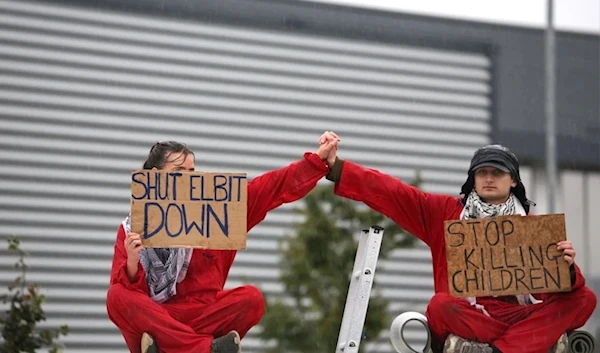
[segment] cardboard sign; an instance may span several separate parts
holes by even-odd
[[[247,174],[217,173],[207,173],[183,171],[170,172],[164,171],[140,170],[132,172],[131,181],[131,231],[140,234],[146,247],[186,247],[210,249],[245,249],[247,230]]]
[[[557,250],[557,243],[566,239],[565,219],[562,213],[552,215],[528,216],[509,216],[444,222],[449,286],[451,294],[458,297],[477,296],[496,296],[570,291],[571,287],[569,265],[564,259],[562,251]]]

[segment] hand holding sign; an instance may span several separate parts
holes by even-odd
[[[124,242],[124,246],[126,250],[127,256],[127,263],[126,270],[130,281],[134,281],[137,271],[138,273],[139,255],[140,251],[144,248],[142,244],[142,239],[139,234],[129,232],[126,236]]]
[[[142,240],[141,236],[139,234],[130,232],[126,236],[124,243],[125,248],[127,253],[127,259],[128,263],[133,263],[137,264],[139,260],[139,252],[143,249]]]
[[[572,244],[570,241],[560,241],[557,245],[557,249],[559,250],[563,250],[564,257],[565,261],[571,265],[574,263],[574,259],[576,254]]]

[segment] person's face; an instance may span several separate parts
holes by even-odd
[[[167,171],[195,171],[195,166],[194,155],[190,153],[188,154],[183,153],[179,152],[174,152],[167,155],[167,156],[165,165],[163,169]]]
[[[517,182],[513,180],[512,175],[494,167],[481,167],[474,171],[475,189],[480,198],[485,202],[492,204],[499,204],[505,202],[509,197],[511,188],[516,186]]]

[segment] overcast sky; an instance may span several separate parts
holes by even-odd
[[[486,22],[492,22],[529,27],[541,28],[546,25],[546,14],[547,0],[434,0],[300,0],[303,1],[329,3],[400,12]],[[587,33],[600,34],[600,0],[554,0],[555,18],[554,16],[555,27],[559,30]]]

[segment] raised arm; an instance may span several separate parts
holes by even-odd
[[[432,231],[431,227],[441,226],[449,205],[460,201],[453,196],[427,193],[405,183],[399,179],[372,169],[367,168],[352,162],[336,158],[327,179],[335,182],[335,194],[347,198],[364,203],[372,209],[388,217],[410,233],[416,236],[429,245],[432,245],[430,237],[434,234],[440,234],[440,231]]]
[[[316,153],[305,153],[302,159],[294,162],[285,167],[271,171],[254,178],[248,183],[247,192],[248,203],[247,214],[247,227],[248,231],[264,219],[268,212],[276,208],[285,203],[289,203],[297,200],[303,197],[315,187],[318,181],[324,177],[329,171],[325,161],[331,149],[337,147],[337,141],[328,141],[320,146]]]

